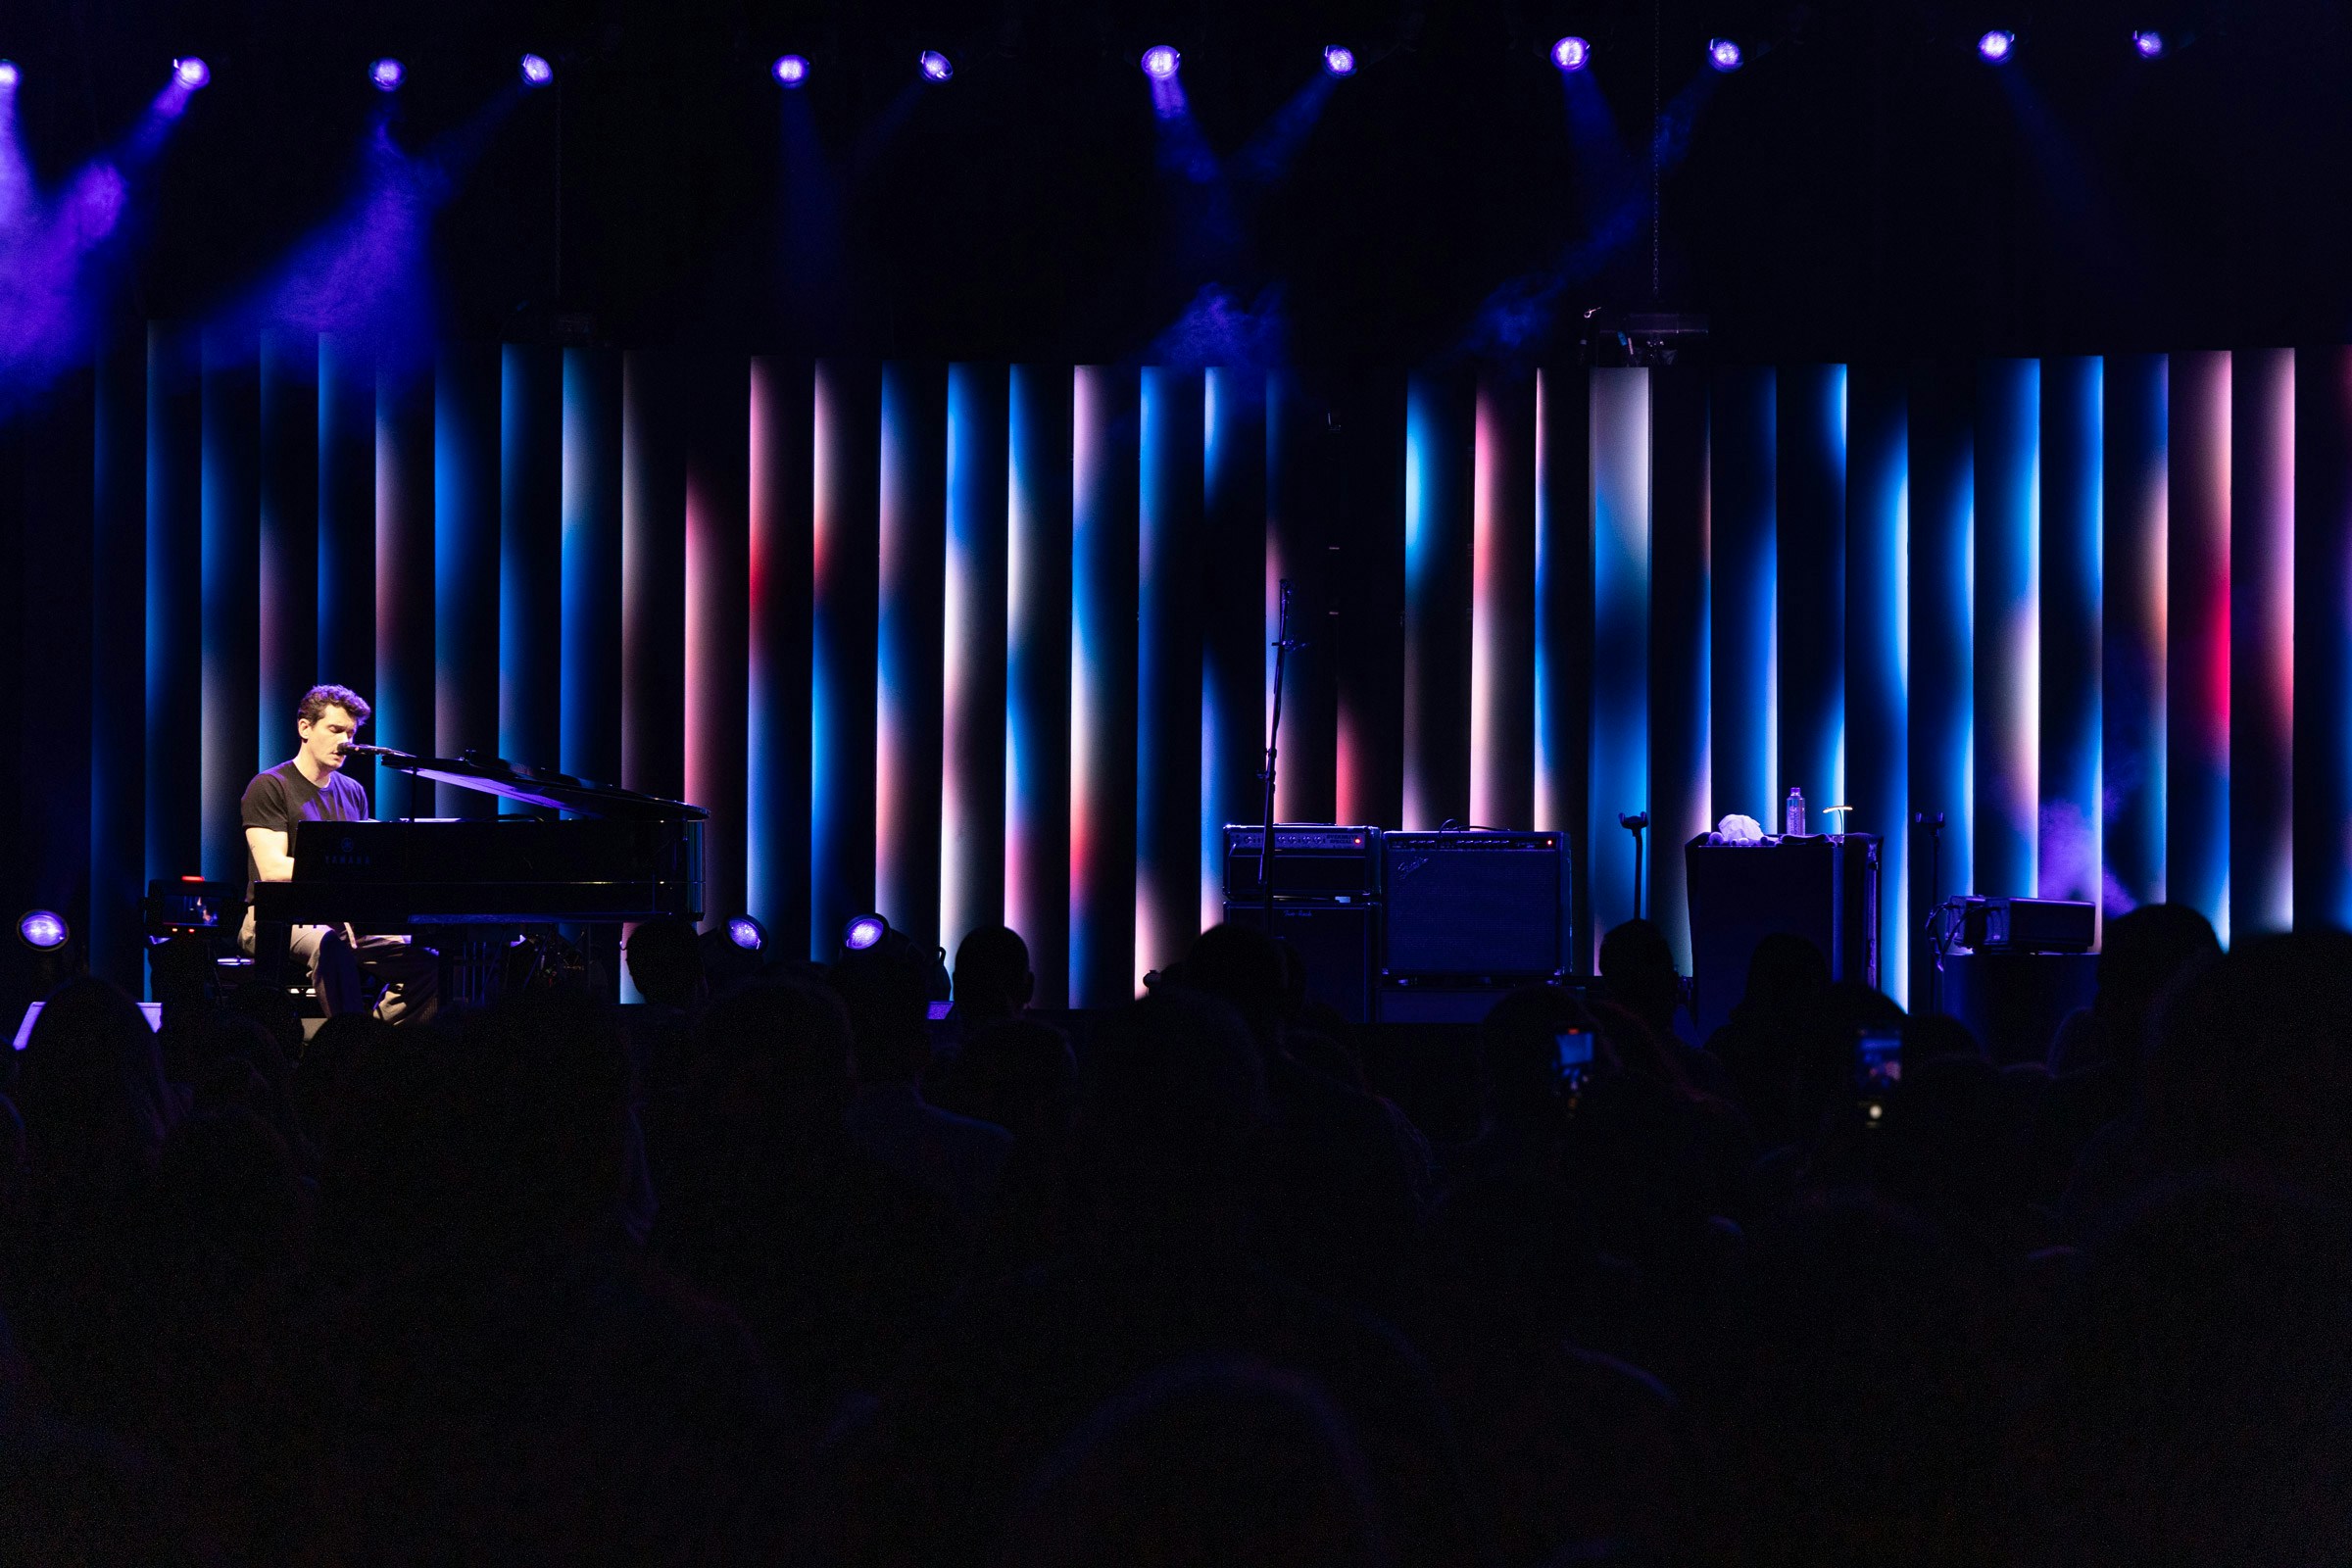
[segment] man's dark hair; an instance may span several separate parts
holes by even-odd
[[[297,708],[297,722],[318,723],[329,708],[340,707],[352,716],[355,728],[366,724],[373,712],[370,705],[348,687],[332,684],[312,687],[304,696]]]

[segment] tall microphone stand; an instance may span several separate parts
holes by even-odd
[[[1259,774],[1263,787],[1263,829],[1259,869],[1263,925],[1270,938],[1275,930],[1273,864],[1276,851],[1275,827],[1277,758],[1285,672],[1289,651],[1305,645],[1290,636],[1293,594],[1292,580],[1286,578],[1279,581],[1277,637],[1272,646],[1276,655],[1270,721],[1264,765]]]

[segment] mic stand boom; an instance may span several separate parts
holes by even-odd
[[[1290,636],[1293,585],[1288,578],[1280,579],[1278,597],[1278,635],[1272,646],[1276,654],[1269,731],[1264,766],[1258,775],[1263,785],[1263,829],[1259,868],[1263,923],[1269,937],[1274,936],[1275,922],[1273,864],[1276,851],[1275,832],[1277,754],[1287,655],[1293,648],[1305,646]]]

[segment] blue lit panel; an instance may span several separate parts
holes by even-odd
[[[2037,887],[2036,857],[2039,785],[2040,367],[2034,360],[1994,360],[1981,365],[1977,386],[1975,610],[1975,891],[1988,895],[2032,896]]]
[[[1650,460],[1649,371],[1606,368],[1592,372],[1594,621],[1591,819],[1588,836],[1593,910],[1591,953],[1597,951],[1597,937],[1635,914],[1633,841],[1617,823],[1618,814],[1649,808]]]
[[[2040,897],[2098,903],[2103,859],[2100,759],[2102,693],[2104,364],[2096,358],[2045,359],[2041,368],[2040,801],[2035,883]]]

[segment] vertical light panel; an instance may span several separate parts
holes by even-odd
[[[376,379],[372,357],[350,339],[329,334],[319,337],[318,395],[318,535],[315,606],[318,657],[313,681],[340,683],[374,698],[375,436]],[[368,738],[380,739],[380,728]]]
[[[1980,366],[1977,382],[1975,608],[1975,891],[1988,895],[2032,896],[2037,885],[2036,852],[2039,800],[2039,364],[2030,360],[1991,360]]]
[[[2293,887],[2295,919],[2303,928],[2352,927],[2352,725],[2342,721],[2352,707],[2352,347],[2300,351],[2296,364],[2294,613],[2298,634],[2294,641]]]
[[[812,662],[809,704],[811,759],[809,957],[824,960],[836,955],[847,920],[872,908],[875,892],[876,621],[878,587],[878,385],[871,369],[842,362],[821,360],[815,369],[812,478]]]
[[[622,364],[621,613],[621,784],[631,789],[667,798],[683,795],[684,677],[684,458],[679,365],[667,355],[629,350]]]
[[[1335,818],[1337,791],[1337,655],[1331,622],[1337,612],[1331,558],[1335,457],[1329,403],[1322,386],[1310,386],[1300,372],[1285,369],[1268,374],[1266,412],[1268,522],[1265,573],[1268,616],[1278,614],[1278,584],[1286,577],[1294,583],[1293,634],[1301,644],[1287,659],[1276,812],[1283,821],[1330,821]]]
[[[1072,547],[1072,378],[1067,370],[1017,365],[1010,373],[1008,401],[1006,921],[1027,940],[1037,983],[1037,1006],[1055,1008],[1069,1005],[1071,838],[1070,781]]]
[[[188,655],[202,644],[202,355],[200,335],[192,328],[159,325],[150,328],[146,390],[145,712],[201,715],[201,662]],[[146,748],[145,811],[146,880],[200,872],[200,753],[190,746],[161,744]]]
[[[1334,564],[1332,610],[1325,628],[1336,649],[1337,741],[1336,820],[1347,823],[1385,824],[1401,820],[1403,670],[1398,629],[1404,612],[1403,439],[1403,379],[1393,372],[1373,370],[1339,378],[1326,441],[1333,447],[1331,559]],[[1527,462],[1532,490],[1533,449]]]
[[[562,497],[562,583],[560,765],[568,774],[599,782],[617,782],[620,776],[621,521],[621,366],[616,350],[565,349],[563,368]]]
[[[2053,358],[2041,362],[2041,455],[2039,806],[2036,878],[2038,897],[2099,903],[2101,898],[2101,740],[2103,365],[2097,358]]]
[[[1134,955],[1137,622],[1138,416],[1136,380],[1131,372],[1108,367],[1080,367],[1073,376],[1070,662],[1070,1001],[1079,1007],[1115,1005],[1133,998]]]
[[[539,766],[561,767],[563,755],[564,416],[562,350],[545,346],[507,345],[501,350],[498,647],[498,755]],[[527,812],[521,803],[505,802],[501,810]]]
[[[2102,655],[2101,779],[2104,916],[2110,917],[2166,898],[2167,670],[2169,491],[2169,361],[2162,355],[2108,356],[2103,376]]]
[[[1404,770],[1402,827],[1433,830],[1448,820],[1468,820],[1471,686],[1470,635],[1473,542],[1472,411],[1468,388],[1448,377],[1423,372],[1408,381],[1405,437]]]
[[[748,910],[747,862],[749,667],[749,368],[746,358],[714,353],[695,360],[686,400],[684,528],[685,798],[710,811],[704,842],[704,922],[707,929]]]
[[[1254,821],[1262,810],[1257,776],[1264,742],[1266,631],[1263,569],[1265,550],[1265,378],[1261,371],[1210,368],[1202,378],[1203,552],[1201,684],[1201,807],[1199,844],[1200,918],[1204,928],[1222,918],[1224,823]]]
[[[1590,965],[1601,934],[1635,914],[1633,844],[1618,822],[1619,813],[1648,810],[1651,474],[1650,371],[1642,368],[1604,368],[1592,371],[1594,635],[1590,845],[1593,917],[1581,957]]]
[[[1778,832],[1775,781],[1780,777],[1775,662],[1777,644],[1777,380],[1771,368],[1728,368],[1716,371],[1712,402],[1711,520],[1714,584],[1710,656],[1712,818],[1737,813],[1755,817],[1768,832]]]
[[[204,874],[215,879],[242,878],[245,856],[238,804],[258,754],[259,384],[258,340],[250,335],[215,329],[204,334],[202,379],[203,468],[201,490],[202,546],[201,858]]]
[[[1779,831],[1786,795],[1791,786],[1802,790],[1809,808],[1808,831],[1823,832],[1836,825],[1820,815],[1822,808],[1846,803],[1843,774],[1846,371],[1841,365],[1785,367],[1778,375],[1774,401],[1777,441],[1775,612],[1779,772],[1775,779],[1768,831]]]
[[[435,370],[434,557],[436,745],[448,756],[473,750],[495,757],[499,741],[500,437],[500,364],[496,345],[449,344],[442,348]],[[445,784],[439,791],[439,810],[445,816],[472,817],[497,815],[498,797]]]
[[[1007,611],[1007,482],[1006,375],[1002,368],[957,364],[949,368],[947,394],[947,515],[944,654],[945,774],[941,811],[941,935],[952,956],[970,931],[1004,921],[1004,870]]]
[[[91,556],[90,786],[90,892],[89,952],[92,971],[136,996],[144,995],[144,932],[139,901],[143,891],[143,790],[146,773],[146,727],[115,721],[123,712],[143,711],[146,645],[134,629],[144,626],[146,551],[146,334],[124,332],[107,345],[96,367]]]
[[[303,694],[315,682],[319,662],[318,585],[322,517],[319,493],[318,343],[310,333],[270,329],[261,336],[258,614],[260,678],[256,768],[270,766],[291,755],[295,710]]]
[[[1907,387],[1899,370],[1858,364],[1849,370],[1847,393],[1846,518],[1847,522],[1845,708],[1848,829],[1881,836],[1879,988],[1899,1004],[1910,1005],[1909,946],[1910,795],[1908,769],[1909,443]]]
[[[375,665],[377,680],[372,727],[376,743],[420,756],[435,756],[434,659],[433,380],[428,365],[386,363],[378,364],[375,474]],[[378,818],[435,814],[431,787],[387,770],[377,770],[373,804]]]
[[[1663,930],[1684,975],[1691,972],[1685,850],[1690,839],[1709,830],[1709,611],[1708,378],[1697,367],[1672,367],[1651,371],[1651,452],[1652,497],[1649,678],[1650,745],[1649,916]]]
[[[1944,819],[1939,837],[1929,825],[1912,828],[1908,920],[1912,1010],[1938,1010],[1946,1004],[1923,932],[1935,903],[1973,886],[1974,570],[1974,377],[1967,366],[1934,365],[1917,367],[1910,386],[1908,419],[1910,485],[1908,760],[1911,812]]]
[[[1198,371],[1147,368],[1142,372],[1140,467],[1135,935],[1132,983],[1140,993],[1146,973],[1180,959],[1199,930],[1198,884],[1201,761],[1204,421],[1203,379]]]
[[[1472,517],[1473,548],[1470,736],[1471,819],[1492,828],[1524,828],[1532,825],[1534,777],[1535,505],[1535,385],[1532,376],[1498,368],[1481,372],[1475,392]]]
[[[1541,370],[1537,386],[1536,467],[1535,828],[1566,833],[1572,842],[1572,961],[1582,970],[1581,953],[1592,919],[1588,835],[1591,792],[1592,680],[1593,646],[1591,377],[1582,368]]]
[[[2231,366],[2230,660],[2228,754],[2230,804],[2230,929],[2240,938],[2288,930],[2294,922],[2294,596],[2296,356],[2292,350],[2238,351]]]
[[[751,362],[748,473],[749,658],[747,679],[747,901],[780,955],[810,953],[810,837],[812,644],[813,375],[808,361],[762,357]]]
[[[927,951],[939,946],[943,645],[946,485],[946,378],[943,367],[894,363],[883,367],[881,388],[875,862],[877,899],[886,917]]]
[[[2205,913],[2226,945],[2229,941],[2230,860],[2231,360],[2228,352],[2198,351],[2171,355],[2168,452],[2167,799],[2165,836],[2168,899]]]

